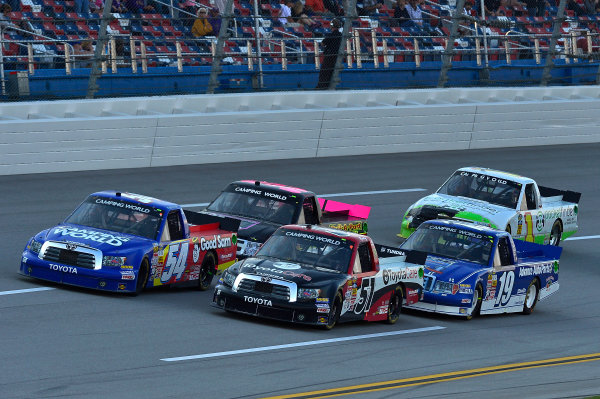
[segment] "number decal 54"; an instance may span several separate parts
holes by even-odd
[[[499,287],[494,307],[500,305],[502,306],[506,305],[510,299],[514,284],[515,276],[513,271],[507,271],[502,274],[499,279],[500,287]]]
[[[161,277],[161,282],[165,283],[169,281],[173,275],[176,275],[176,280],[180,279],[186,267],[186,261],[188,256],[189,244],[187,241],[184,242],[170,244],[166,261]]]

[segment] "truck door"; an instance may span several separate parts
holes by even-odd
[[[535,236],[544,230],[544,220],[543,213],[537,211],[540,205],[535,185],[532,182],[526,185],[518,217],[517,226],[517,237],[524,237],[525,241],[534,242]]]
[[[375,279],[376,271],[373,267],[373,257],[369,244],[364,242],[359,245],[352,268],[351,274],[356,281],[356,293],[352,292],[352,298],[354,302],[354,307],[350,310],[353,314],[353,318],[360,319],[364,318],[365,314],[370,310],[375,293]]]
[[[162,268],[160,275],[160,282],[155,280],[155,285],[163,284],[167,284],[180,281],[187,266],[187,260],[189,251],[190,241],[185,239],[185,234],[181,217],[179,211],[173,210],[167,216],[167,221],[161,239],[162,244],[166,246],[162,248],[164,263],[157,266]]]
[[[518,276],[518,271],[515,265],[512,248],[508,237],[500,237],[498,241],[497,247],[494,255],[492,272],[488,274],[487,281],[483,282],[485,286],[484,301],[482,305],[482,311],[503,308],[509,308],[514,306],[515,299],[515,294],[520,287]]]

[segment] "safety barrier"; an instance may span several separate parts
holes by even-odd
[[[578,87],[456,89],[271,93],[158,97],[0,104],[0,175],[161,166],[259,160],[486,148],[600,142],[600,86],[576,86]]]

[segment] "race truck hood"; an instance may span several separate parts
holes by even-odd
[[[482,270],[486,268],[479,264],[461,260],[457,260],[433,255],[428,255],[425,261],[425,268],[426,282],[425,286],[429,289],[433,288],[430,284],[434,281],[443,281],[447,282],[452,281],[456,283],[460,283],[475,273],[482,271]],[[433,277],[433,280],[428,285],[427,276]]]
[[[269,222],[228,214],[216,212],[205,212],[204,213],[216,216],[228,217],[240,220],[240,225],[238,229],[238,238],[264,243],[281,225],[275,224]]]
[[[235,268],[240,273],[259,275],[276,279],[291,281],[295,283],[299,286],[318,286],[323,282],[338,278],[344,278],[345,274],[313,267],[308,265],[275,260],[262,258],[248,258],[239,263]]]
[[[141,237],[119,233],[111,231],[76,225],[66,224],[60,224],[41,233],[35,238],[40,237],[44,241],[71,242],[100,250],[105,254],[118,254],[124,251],[129,251],[133,248],[139,246],[146,246],[152,243],[153,241]]]
[[[515,214],[515,210],[483,201],[479,200],[442,194],[432,194],[421,199],[411,207],[412,209],[419,208],[441,208],[449,211],[446,216],[470,220],[487,224],[491,222],[492,226],[489,227],[499,228],[503,230],[508,220]],[[438,214],[442,213],[438,211]]]

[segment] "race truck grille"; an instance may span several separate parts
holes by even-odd
[[[448,219],[453,217],[458,212],[455,210],[437,207],[423,206],[419,211],[413,218],[409,225],[410,228],[416,228],[420,226],[423,222],[435,219]]]
[[[53,262],[90,269],[100,269],[102,257],[100,251],[90,248],[80,246],[68,243],[45,242],[40,253],[40,258],[46,261]]]
[[[243,273],[237,281],[235,287],[240,292],[244,292],[262,294],[270,298],[290,302],[295,302],[297,293],[296,284],[284,281],[272,279],[267,277],[251,275],[244,275]]]

